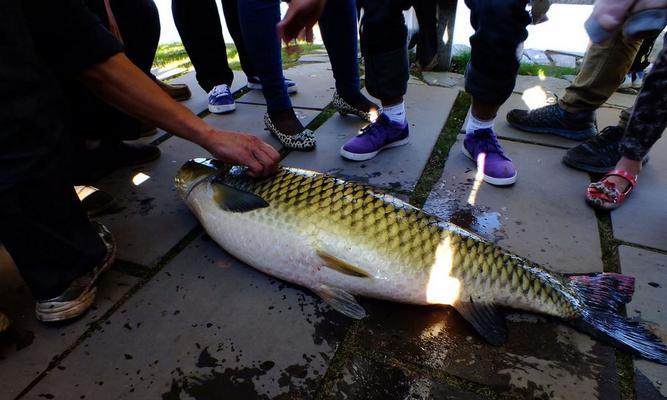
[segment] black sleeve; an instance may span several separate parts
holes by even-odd
[[[33,38],[45,61],[60,73],[71,75],[75,74],[86,68],[103,61],[118,53],[123,52],[123,46],[105,27],[96,15],[91,12],[81,0],[24,0],[24,14],[28,21]]]

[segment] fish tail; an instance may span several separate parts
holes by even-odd
[[[597,273],[593,274],[588,274],[568,275],[571,285],[580,296],[585,305],[593,309],[611,311],[616,311],[622,306],[630,301],[634,292],[634,278],[616,273]]]
[[[595,338],[648,360],[667,365],[667,346],[641,322],[627,318],[622,315],[618,314],[618,309],[631,300],[634,290],[634,278],[614,273],[599,273],[586,275],[572,275],[568,277],[572,286],[578,294],[585,307],[580,316],[569,321],[574,328],[590,335]]]

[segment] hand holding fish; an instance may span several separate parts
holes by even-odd
[[[254,177],[261,176],[268,176],[275,172],[278,166],[280,159],[280,155],[273,147],[254,136],[249,134],[244,134],[228,131],[222,131],[213,129],[207,136],[204,143],[201,143],[202,147],[209,151],[214,157],[220,160],[239,165],[247,166],[249,175]]]

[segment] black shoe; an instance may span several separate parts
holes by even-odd
[[[75,190],[83,208],[87,213],[89,217],[97,216],[105,213],[118,207],[118,205],[112,195],[106,192],[91,186],[75,186]]]
[[[602,130],[600,134],[585,142],[567,151],[562,160],[563,163],[575,169],[591,173],[597,173],[604,174],[614,169],[621,156],[620,143],[624,133],[624,129],[617,126],[608,126]],[[648,155],[644,158],[643,163],[648,162]]]
[[[511,126],[524,131],[535,133],[552,134],[574,140],[585,140],[595,136],[597,134],[597,130],[594,112],[587,112],[571,113],[564,110],[557,105],[559,104],[553,104],[529,111],[515,109],[508,112],[506,119]]]
[[[140,165],[154,160],[160,157],[160,151],[157,146],[148,144],[131,144],[120,141],[116,143],[104,143],[97,148],[92,150],[88,150],[75,160],[74,177],[74,183],[77,185],[85,185],[93,183],[119,168]]]
[[[65,291],[57,297],[37,301],[35,310],[37,319],[46,322],[62,321],[72,319],[81,316],[92,306],[96,293],[96,289],[95,284],[102,273],[106,271],[113,263],[115,258],[116,247],[113,239],[109,231],[102,225],[98,223],[96,227],[99,235],[106,247],[107,252],[103,260],[89,272],[71,282]]]

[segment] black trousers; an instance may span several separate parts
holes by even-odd
[[[409,78],[409,64],[407,48],[407,30],[402,12],[411,6],[411,0],[359,0],[358,4],[363,10],[363,15],[361,19],[360,36],[361,51],[364,58],[366,77],[366,88],[371,95],[381,100],[390,100],[404,96],[407,90],[407,82]]]
[[[60,108],[64,100],[56,79],[37,54],[18,1],[2,1],[0,5],[0,53],[8,56],[0,57],[0,157],[0,241],[12,256],[22,276],[36,298],[43,299],[54,297],[63,291],[73,279],[87,272],[103,259],[106,250],[103,243],[88,220],[73,189],[70,176],[71,172],[70,140],[61,117],[63,112]]]
[[[208,93],[214,86],[224,83],[231,87],[233,79],[233,73],[228,64],[225,41],[215,0],[172,0],[172,9],[174,21],[185,48],[195,68],[197,80],[202,88]],[[248,77],[258,76],[250,60],[242,35],[239,21],[238,0],[221,0],[223,11],[228,29],[236,46],[242,69]]]
[[[87,139],[100,139],[104,141],[133,140],[139,138],[142,122],[137,119],[118,110],[99,99],[91,92],[76,81],[68,82],[67,97],[76,113],[72,120],[72,130],[76,137]],[[111,0],[110,4],[122,36],[126,56],[143,72],[152,77],[150,72],[157,48],[160,34],[160,22],[157,7],[152,0]],[[86,5],[102,22],[108,29],[108,19],[103,0],[86,0]]]

